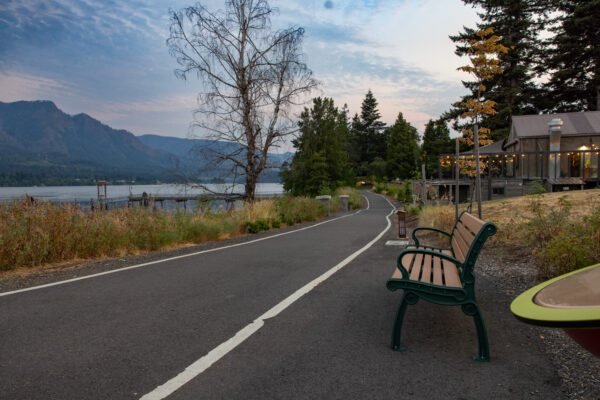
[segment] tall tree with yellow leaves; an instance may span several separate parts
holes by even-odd
[[[474,146],[475,184],[475,192],[478,204],[478,217],[482,218],[481,201],[481,182],[480,169],[479,146],[488,144],[492,142],[488,137],[490,130],[484,127],[478,127],[478,118],[482,115],[493,115],[497,112],[494,110],[495,102],[491,100],[482,100],[482,94],[486,89],[483,81],[490,80],[494,75],[503,73],[503,68],[499,65],[501,61],[499,56],[508,52],[508,48],[499,43],[500,37],[494,34],[493,26],[476,33],[477,38],[470,41],[468,50],[470,65],[461,66],[457,69],[473,75],[476,79],[477,89],[474,96],[461,103],[467,110],[461,115],[461,119],[469,119],[474,129],[464,129],[463,134],[464,142]]]

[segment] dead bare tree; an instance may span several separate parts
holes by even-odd
[[[318,85],[303,60],[301,46],[304,29],[296,26],[277,31],[271,29],[270,20],[273,10],[265,0],[227,0],[225,11],[210,12],[200,3],[177,12],[171,11],[170,37],[167,41],[171,55],[175,57],[181,68],[176,71],[176,75],[183,80],[194,74],[202,83],[202,90],[198,96],[198,108],[195,113],[194,126],[201,129],[201,134],[213,141],[214,145],[203,149],[203,154],[211,160],[215,169],[227,169],[235,183],[245,183],[244,197],[248,201],[254,200],[258,177],[267,169],[277,167],[269,164],[267,157],[269,150],[280,145],[285,137],[297,131],[297,124],[290,118],[294,106],[304,103],[307,94]]]

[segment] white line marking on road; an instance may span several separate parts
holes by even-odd
[[[170,395],[203,372],[255,333],[263,326],[265,320],[275,317],[289,306],[323,282],[377,242],[389,229],[391,225],[390,217],[396,209],[394,205],[386,199],[392,207],[392,211],[386,216],[387,224],[386,228],[373,239],[360,249],[356,251],[338,264],[323,274],[299,289],[291,295],[273,307],[244,328],[239,331],[233,336],[190,365],[182,372],[162,385],[159,386],[152,391],[143,396],[140,400],[158,400],[163,399]]]
[[[0,297],[56,286],[74,282],[98,277],[111,274],[165,262],[198,255],[250,244],[298,232],[309,229],[347,217],[355,215],[364,210],[358,210],[356,213],[348,214],[312,225],[294,230],[244,242],[196,252],[148,262],[103,272],[51,283],[0,293]],[[368,206],[366,210],[370,209]]]

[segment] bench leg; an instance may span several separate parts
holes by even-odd
[[[403,321],[406,310],[408,304],[416,304],[419,298],[415,294],[405,291],[398,309],[397,312],[392,334],[392,349],[396,351],[403,351],[406,349],[400,346],[401,333]]]
[[[478,356],[474,356],[473,358],[478,361],[490,361],[489,347],[486,328],[485,327],[484,322],[479,309],[476,303],[462,304],[462,309],[465,314],[473,317],[477,332],[478,338],[479,353]]]

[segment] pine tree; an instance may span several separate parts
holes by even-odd
[[[381,117],[377,108],[378,104],[370,89],[362,102],[360,118],[357,115],[353,118],[352,127],[355,148],[358,155],[357,160],[357,165],[367,165],[372,162],[378,157],[385,159],[387,142],[386,136],[384,131],[385,123],[379,120]]]
[[[460,56],[467,55],[470,41],[477,40],[477,32],[493,27],[495,32],[501,39],[499,43],[509,49],[508,53],[500,55],[500,66],[504,72],[487,79],[483,83],[487,89],[483,99],[496,102],[496,114],[485,116],[482,123],[490,129],[490,137],[494,142],[508,137],[512,115],[535,114],[537,110],[534,104],[538,91],[533,81],[533,69],[539,45],[537,35],[540,25],[539,16],[542,14],[548,0],[462,0],[466,4],[480,8],[484,11],[478,14],[482,22],[478,23],[476,29],[465,27],[463,32],[449,38],[457,44],[456,54]],[[466,95],[442,116],[447,121],[453,120],[453,129],[463,131],[466,126],[458,118],[467,110],[463,105],[469,97],[474,97],[480,83],[470,81],[462,83],[471,93]]]
[[[314,98],[312,109],[305,108],[300,117],[299,126],[301,135],[292,142],[297,150],[290,165],[286,165],[282,170],[281,174],[285,190],[295,195],[316,195],[329,192],[341,185],[350,183],[352,179],[352,171],[348,157],[349,134],[346,109],[339,110],[335,106],[332,98]]]
[[[387,129],[387,134],[389,138],[386,161],[387,167],[387,173],[389,178],[396,178],[407,179],[415,176],[418,170],[419,158],[419,144],[418,146],[419,136],[417,130],[409,123],[404,119],[402,113],[399,113],[395,123]]]
[[[423,160],[426,166],[426,170],[427,176],[434,176],[438,171],[438,158],[440,154],[453,153],[454,145],[449,133],[449,129],[445,121],[441,119],[435,120],[437,121],[429,120],[424,131],[422,148],[421,152]]]
[[[560,112],[600,110],[600,0],[558,0],[557,5],[558,17],[555,21],[558,25],[552,29],[555,34],[546,44],[546,49],[542,62],[538,68],[538,72],[552,74],[544,88],[547,90],[542,107],[546,112]]]
[[[477,90],[474,95],[461,104],[466,110],[460,117],[468,120],[474,129],[468,128],[463,130],[465,141],[474,145],[475,188],[478,204],[478,217],[482,219],[481,198],[481,165],[479,155],[479,148],[480,144],[484,145],[493,142],[486,137],[490,132],[489,128],[480,125],[481,117],[492,116],[496,114],[496,103],[492,100],[482,98],[488,89],[483,82],[490,81],[495,76],[503,72],[500,56],[508,52],[508,48],[499,43],[500,38],[494,34],[494,29],[490,27],[477,32],[478,39],[470,42],[468,49],[470,63],[457,69],[467,72],[476,78]]]

